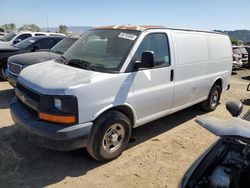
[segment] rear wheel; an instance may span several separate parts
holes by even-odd
[[[212,88],[210,92],[207,100],[201,103],[201,108],[206,111],[208,112],[210,111],[214,111],[218,105],[219,101],[220,101],[221,91],[222,90],[220,86],[217,84],[215,84]]]
[[[7,68],[7,64],[6,63],[2,63],[4,64],[0,65],[0,76],[2,80],[6,81],[7,79],[7,75],[6,77],[5,71]]]
[[[121,155],[121,154],[126,148],[128,144],[131,133],[131,123],[127,116],[119,111],[115,111],[111,110],[102,115],[102,116],[95,121],[90,135],[89,142],[87,146],[87,150],[90,155],[94,158],[99,161],[109,161],[114,159]]]

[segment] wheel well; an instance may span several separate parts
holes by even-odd
[[[7,63],[7,58],[2,58],[4,59],[0,59],[0,66],[4,65],[4,63]]]
[[[129,107],[125,106],[116,106],[109,109],[110,110],[116,110],[121,112],[125,114],[129,119],[133,128],[134,125],[134,119],[135,121],[134,116],[132,111]]]
[[[215,81],[214,85],[219,85],[221,88],[222,90],[223,86],[222,80],[223,79],[219,78]]]

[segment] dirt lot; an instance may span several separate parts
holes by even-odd
[[[197,115],[205,115],[195,106],[140,127],[134,130],[133,135],[133,141],[129,144],[129,148],[117,159],[108,163],[102,163],[94,161],[87,153],[84,149],[72,152],[65,153],[46,150],[28,142],[13,123],[9,111],[9,103],[14,95],[14,89],[6,82],[0,82],[0,188],[23,187],[89,187],[177,187],[183,174],[192,163],[216,138],[216,137],[197,125],[194,120]],[[231,89],[223,94],[221,102],[217,110],[209,114],[204,114],[217,117],[222,119],[230,117],[229,113],[225,110],[225,101],[232,99],[237,100],[250,98],[250,93],[246,93],[246,87],[250,79],[250,70],[239,70],[236,75],[233,75],[231,81]],[[244,111],[250,108],[249,103],[247,99]]]

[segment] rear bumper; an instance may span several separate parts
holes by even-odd
[[[43,147],[55,150],[62,151],[69,151],[81,148],[86,147],[88,142],[88,138],[92,127],[92,122],[70,126],[65,126],[46,122],[38,120],[34,118],[14,99],[10,105],[10,109],[13,120],[18,126],[24,134],[26,134],[29,140]]]
[[[5,73],[7,77],[8,82],[13,86],[16,87],[16,83],[17,83],[18,76],[16,76],[10,73],[8,69],[6,69]]]

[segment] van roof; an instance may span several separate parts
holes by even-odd
[[[161,26],[153,25],[112,25],[108,26],[103,26],[95,28],[96,29],[114,29],[127,30],[131,30],[144,31],[150,29],[162,29],[179,30],[186,31],[201,32],[212,33],[216,34],[227,35],[226,33],[214,31],[197,30],[193,29],[181,28],[177,28]]]

